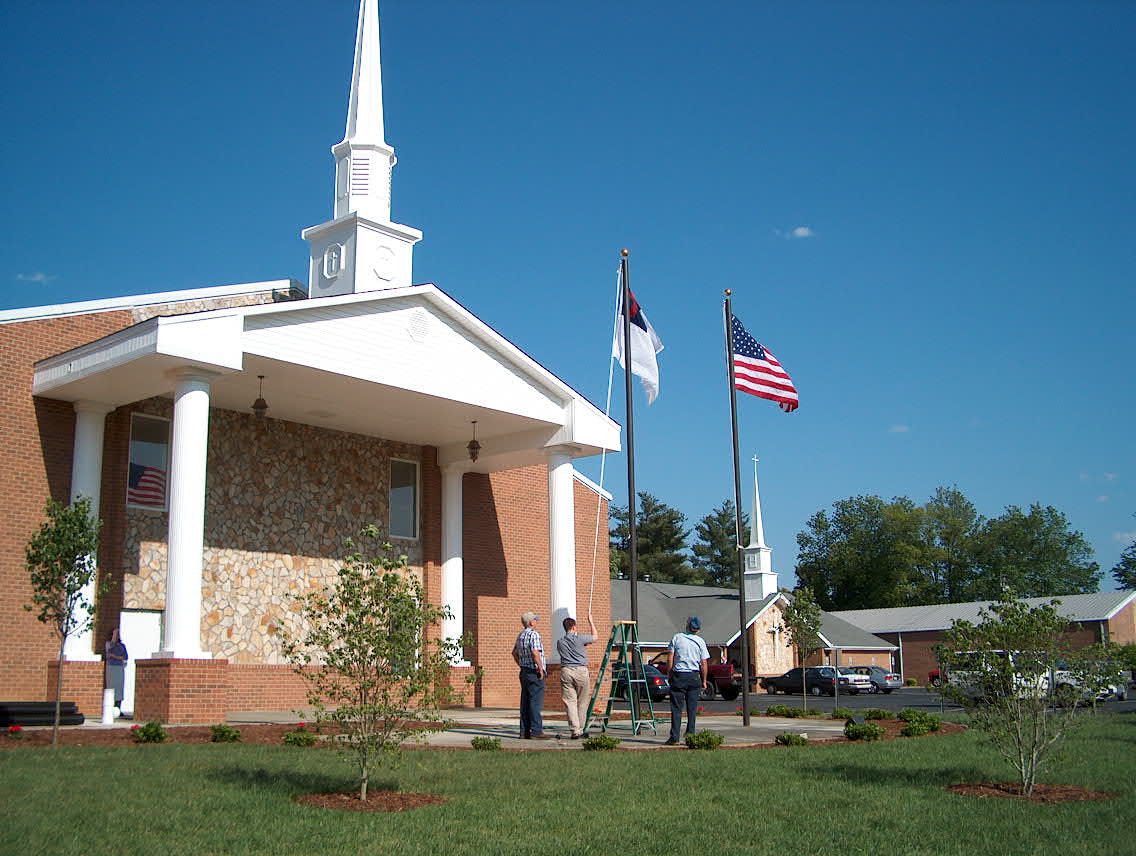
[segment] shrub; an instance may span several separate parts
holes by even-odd
[[[157,721],[151,721],[143,725],[139,724],[132,726],[131,731],[133,739],[137,743],[161,743],[167,740],[168,734]]]
[[[895,719],[895,714],[891,711],[880,709],[870,709],[872,708],[863,710],[862,714],[865,720],[877,720],[882,719],[886,720]]]
[[[685,738],[685,743],[687,748],[699,750],[713,750],[719,748],[724,741],[723,734],[708,730],[703,730],[692,734],[687,734]]]
[[[211,742],[218,743],[232,743],[241,741],[241,735],[239,729],[225,724],[217,724],[211,726]]]
[[[478,736],[471,739],[471,745],[474,750],[483,751],[501,751],[502,747],[500,739],[493,737]]]
[[[787,705],[783,704],[773,704],[768,706],[765,712],[765,716],[776,717],[791,717],[790,711],[792,709]]]
[[[294,730],[286,733],[283,738],[283,743],[288,746],[305,747],[313,746],[317,742],[318,738],[317,734],[313,731],[308,729],[304,723],[299,723]]]
[[[777,745],[790,746],[807,746],[809,741],[807,736],[795,733],[785,732],[775,736],[774,740]]]
[[[932,729],[929,723],[920,721],[916,722],[908,722],[901,730],[901,735],[907,737],[915,737],[922,736],[930,732]]]
[[[859,740],[870,741],[880,740],[884,733],[884,729],[876,723],[872,722],[859,723],[852,722],[845,724],[844,733],[847,739],[855,741]]]
[[[586,739],[582,742],[582,749],[589,751],[607,751],[615,749],[620,743],[621,739],[604,734],[600,734]]]
[[[914,678],[906,678],[904,684],[905,686],[909,687],[918,686],[918,681]]]
[[[23,735],[23,726],[18,724],[13,724],[8,727],[7,732],[7,737],[11,739],[22,739]]]
[[[938,731],[941,726],[941,718],[939,715],[910,708],[905,708],[899,712],[899,719],[906,722],[910,725],[922,726],[926,729],[923,733],[930,731]]]
[[[850,709],[845,707],[836,707],[831,713],[830,718],[835,719],[846,719],[853,718],[855,712]]]

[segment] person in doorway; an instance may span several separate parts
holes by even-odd
[[[560,678],[563,701],[565,705],[570,729],[570,738],[574,740],[584,736],[590,699],[589,690],[590,681],[585,647],[596,641],[596,630],[590,613],[588,617],[590,634],[580,634],[576,632],[577,621],[567,616],[563,621],[565,635],[556,642],[561,666]]]
[[[541,617],[530,610],[521,616],[522,630],[516,640],[512,653],[514,659],[519,667],[520,697],[520,737],[527,739],[550,739],[543,732],[542,712],[544,697],[546,667],[541,637],[535,626]]]
[[[104,665],[105,687],[114,691],[114,704],[116,715],[121,707],[124,694],[125,668],[129,657],[125,644],[121,641],[119,628],[115,628],[104,647]]]
[[[702,691],[707,687],[708,662],[710,655],[704,640],[698,634],[701,627],[700,619],[694,615],[687,619],[685,632],[675,634],[669,644],[668,673],[670,686],[671,728],[665,745],[678,745],[682,721],[682,713],[685,706],[687,716],[686,735],[695,734],[696,714]]]

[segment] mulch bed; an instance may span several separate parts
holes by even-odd
[[[435,794],[402,792],[387,790],[369,790],[365,801],[359,799],[358,789],[345,792],[308,794],[295,798],[297,803],[324,809],[364,812],[397,812],[445,803],[446,799]]]
[[[76,746],[114,746],[133,745],[135,741],[129,728],[60,728],[59,741],[61,745]],[[296,724],[239,725],[242,743],[261,745],[281,745],[285,733],[296,729]],[[0,735],[0,749],[51,746],[52,728],[24,728],[23,735],[19,740]],[[168,743],[210,743],[212,735],[210,726],[167,726]]]
[[[1075,786],[1047,784],[1035,784],[1033,793],[1029,795],[1022,794],[1020,783],[1004,782],[1000,783],[963,783],[950,786],[946,789],[961,796],[984,798],[1007,798],[1039,804],[1053,804],[1083,801],[1113,799],[1117,794],[1095,791]]]

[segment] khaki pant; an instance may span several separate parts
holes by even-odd
[[[587,721],[588,709],[590,702],[589,672],[587,666],[568,666],[562,668],[560,674],[563,701],[566,708],[568,721],[573,735],[581,734]]]

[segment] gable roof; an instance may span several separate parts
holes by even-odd
[[[995,601],[972,602],[904,607],[836,611],[830,614],[873,633],[907,632],[949,629],[953,621],[962,620],[978,622],[980,610],[989,608]],[[1049,597],[1027,598],[1022,600],[1031,607],[1046,604],[1053,600],[1060,601],[1057,612],[1072,621],[1107,621],[1136,598],[1136,589]]]
[[[739,637],[738,591],[730,588],[666,583],[638,582],[637,589],[639,619],[638,634],[640,644],[652,646],[666,645],[674,634],[683,629],[688,616],[697,615],[702,623],[700,634],[708,645],[732,645]],[[821,635],[827,647],[842,648],[893,650],[896,646],[840,618],[827,613],[822,613]],[[630,580],[612,579],[611,584],[612,620],[630,619]],[[746,623],[747,627],[777,601],[789,602],[790,596],[777,591],[760,601],[746,601]]]

